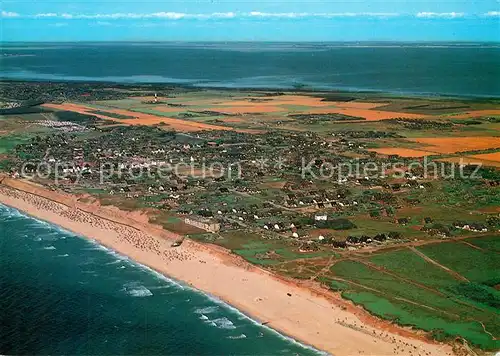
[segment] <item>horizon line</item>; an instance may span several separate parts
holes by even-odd
[[[379,40],[292,40],[214,40],[168,40],[126,39],[121,40],[117,39],[118,40],[6,40],[0,41],[0,46],[5,43],[115,43],[119,42],[138,43],[300,43],[322,43],[326,44],[331,43],[439,43],[474,44],[493,43],[500,44],[500,40],[416,40],[387,40],[383,39]]]

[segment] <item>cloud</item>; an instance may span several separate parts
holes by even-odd
[[[166,12],[142,13],[104,13],[90,14],[68,13],[58,13],[50,12],[27,15],[23,15],[13,12],[1,11],[1,17],[46,18],[53,18],[67,20],[76,20],[80,19],[99,20],[107,21],[124,19],[147,20],[167,20],[176,21],[186,19],[208,20],[240,19],[304,19],[313,18],[324,19],[347,18],[357,18],[361,17],[370,18],[378,18],[382,19],[403,16],[413,16],[424,19],[455,19],[467,16],[464,12],[419,12],[415,14],[401,14],[393,12],[344,12],[332,13],[294,12],[262,12],[258,11],[244,12],[224,12],[202,13]],[[470,16],[479,17],[500,17],[500,11],[492,11],[482,14],[473,14]]]
[[[39,13],[41,14],[37,14],[33,17],[39,18],[43,18],[56,17],[59,15],[56,13]]]
[[[27,18],[58,18],[67,20],[82,19],[107,20],[132,19],[159,19],[170,20],[193,19],[205,20],[216,19],[251,18],[266,18],[287,19],[314,18],[367,17],[374,17],[383,18],[400,16],[396,13],[359,12],[359,13],[350,12],[338,13],[318,13],[296,12],[265,12],[254,11],[250,12],[224,12],[202,13],[163,12],[147,13],[120,13],[98,14],[82,14],[60,13],[40,13],[32,15],[21,15],[13,13],[2,12],[3,18],[10,14],[10,17],[17,16],[21,16]]]
[[[500,11],[492,11],[485,13],[484,16],[489,17],[500,17]]]
[[[347,17],[393,17],[400,15],[397,13],[384,13],[364,12],[356,13],[352,12],[338,13],[270,13],[256,12],[255,11],[244,15],[244,16],[268,18],[303,18],[307,17],[318,18],[324,18]]]
[[[245,15],[248,16],[252,17],[273,18],[291,18],[304,17],[308,15],[307,13],[269,13],[253,11]]]
[[[426,12],[420,12],[416,14],[416,17],[421,18],[437,18],[448,19],[461,18],[465,16],[465,13],[451,12],[446,13]]]
[[[37,14],[32,17],[55,17],[67,19],[107,19],[111,20],[116,19],[166,19],[170,20],[191,19],[217,19],[232,18],[236,15],[232,12],[226,12],[224,13],[218,12],[206,14],[194,14],[174,12],[158,12],[154,13],[145,14],[137,13],[122,13],[100,14],[73,14],[65,13],[57,14],[53,13],[43,14]]]
[[[4,18],[9,18],[18,17],[21,15],[15,12],[1,11],[1,17]]]

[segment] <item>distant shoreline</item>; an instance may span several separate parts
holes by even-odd
[[[214,296],[242,311],[254,319],[292,338],[339,356],[345,356],[358,353],[391,354],[396,346],[419,351],[435,355],[448,354],[451,349],[448,345],[435,343],[413,332],[381,321],[349,303],[327,292],[308,288],[281,278],[250,264],[220,248],[210,245],[202,245],[187,238],[178,248],[170,245],[179,236],[148,223],[146,217],[137,213],[127,213],[93,204],[80,203],[75,196],[58,193],[24,181],[5,178],[0,185],[0,202],[42,220],[50,222],[85,237],[91,238],[144,265]],[[127,227],[132,221],[134,229]]]
[[[209,86],[183,83],[167,82],[154,82],[140,81],[134,82],[84,79],[80,80],[72,79],[58,79],[14,78],[0,77],[0,83],[21,83],[44,84],[48,83],[65,84],[96,85],[111,85],[119,87],[140,87],[142,86],[147,87],[164,86],[165,88],[191,90],[201,91],[204,90],[233,91],[250,92],[261,91],[275,93],[296,93],[326,95],[333,94],[359,96],[371,96],[381,98],[387,97],[392,99],[397,98],[451,100],[464,100],[469,101],[484,102],[500,100],[500,95],[485,95],[438,93],[425,93],[393,91],[376,90],[366,89],[352,90],[340,88],[324,89],[316,89],[312,87],[293,88],[265,87],[251,87]]]

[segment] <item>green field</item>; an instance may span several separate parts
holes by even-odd
[[[484,250],[478,250],[464,244],[452,242],[428,245],[417,248],[429,257],[464,276],[472,282],[485,283],[492,281],[500,281],[500,256],[498,253]]]
[[[3,154],[8,153],[14,149],[17,145],[25,143],[30,139],[30,136],[21,134],[18,135],[16,134],[17,135],[0,136],[0,154]]]
[[[336,291],[342,291],[343,296],[378,316],[405,326],[410,326],[427,331],[435,338],[441,340],[452,340],[459,336],[478,348],[493,350],[500,348],[500,341],[495,339],[500,333],[500,293],[497,289],[500,282],[500,268],[498,251],[476,249],[460,242],[443,242],[418,247],[418,250],[436,262],[435,265],[409,249],[383,252],[358,258],[354,260],[346,260],[335,263],[321,281]],[[490,248],[498,245],[498,237],[489,237],[468,239],[475,244]],[[449,272],[445,267],[457,273]]]

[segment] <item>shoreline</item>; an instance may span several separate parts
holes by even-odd
[[[378,320],[331,293],[315,290],[267,272],[216,246],[203,244],[187,239],[178,248],[170,245],[182,236],[167,231],[148,223],[146,216],[135,213],[126,213],[113,208],[79,202],[77,197],[51,191],[43,187],[18,180],[0,177],[0,203],[39,219],[61,227],[84,238],[88,238],[129,258],[140,265],[217,299],[236,309],[257,323],[263,324],[286,337],[302,344],[340,356],[358,354],[372,354],[397,355],[411,351],[415,355],[451,355],[450,345],[435,343],[403,328],[387,326],[392,324]]]
[[[164,279],[169,283],[176,285],[179,288],[186,289],[194,293],[200,294],[204,296],[209,300],[217,305],[221,305],[225,308],[243,317],[254,324],[264,328],[280,337],[288,342],[296,344],[303,348],[314,352],[320,355],[325,355],[327,353],[301,341],[297,340],[292,337],[270,327],[253,318],[242,310],[236,308],[230,304],[214,295],[203,291],[170,276],[162,273],[144,264],[138,262],[119,252],[113,248],[105,245],[100,241],[87,237],[48,221],[40,219],[26,212],[2,203],[0,195],[0,206],[13,210],[23,216],[41,223],[46,223],[65,233],[73,235],[92,244],[105,252],[114,256],[117,255],[130,263],[136,268],[142,269],[148,273],[153,274],[159,278]]]
[[[496,95],[486,94],[468,94],[436,92],[391,91],[388,89],[380,89],[336,87],[329,88],[307,87],[296,88],[292,87],[262,86],[243,86],[203,85],[203,81],[189,83],[161,81],[119,81],[92,79],[85,78],[79,79],[66,79],[60,78],[56,79],[28,78],[4,77],[0,76],[0,82],[27,83],[40,83],[81,84],[127,86],[131,87],[136,86],[164,86],[167,88],[198,91],[207,90],[254,92],[262,91],[267,92],[274,92],[312,94],[324,94],[329,95],[333,94],[344,95],[365,95],[383,98],[434,100],[462,100],[476,102],[486,102],[500,100],[500,94]]]

